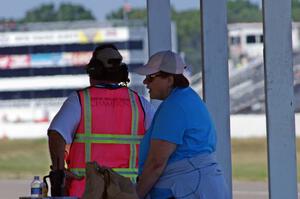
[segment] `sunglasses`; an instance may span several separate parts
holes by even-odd
[[[157,77],[162,76],[162,74],[158,73],[153,73],[155,74],[146,75],[146,79],[148,82],[152,82],[156,76]]]

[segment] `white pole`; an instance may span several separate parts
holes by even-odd
[[[150,56],[159,51],[164,50],[171,50],[171,12],[170,1],[168,0],[147,0],[148,20],[148,32],[149,56]]]
[[[223,168],[226,180],[229,186],[230,192],[232,197],[231,151],[230,126],[229,80],[228,71],[228,60],[227,27],[227,0],[201,0],[201,6],[202,44],[203,86],[204,94],[203,92],[204,99],[215,123],[217,132],[217,157],[219,162]]]
[[[171,37],[171,13],[170,0],[147,0],[148,22],[148,37],[149,53],[149,57],[159,51],[166,50],[171,50],[172,48]],[[151,103],[156,107],[158,107],[161,102],[160,100],[151,100]]]
[[[295,134],[295,122],[293,94],[293,74],[292,51],[292,39],[291,32],[292,28],[291,21],[291,0],[263,0],[264,39],[265,86],[266,106],[267,130],[268,150],[269,196],[272,199],[280,199],[284,198],[293,199],[297,199],[297,182]]]

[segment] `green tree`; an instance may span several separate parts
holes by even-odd
[[[201,67],[201,46],[200,42],[201,42],[200,36],[201,38],[200,29],[200,11],[198,10],[190,10],[179,12],[173,10],[172,15],[172,20],[176,22],[178,48],[179,52],[183,52],[185,55],[185,57],[187,64],[192,66],[192,71],[193,73],[197,73],[201,70],[200,65]]]
[[[193,66],[193,72],[197,72],[200,71],[200,59],[201,55],[200,50],[200,15],[199,10],[191,10],[180,12],[178,12],[172,8],[171,9],[172,20],[176,23],[177,37],[178,48],[179,52],[183,52],[187,63],[188,64]],[[146,24],[147,18],[147,13],[146,9],[140,9],[136,8],[131,10],[131,11],[127,13],[127,18],[130,20],[140,20]],[[114,11],[107,15],[106,19],[111,20],[120,20],[124,18],[123,13],[123,9],[121,8],[115,11]]]
[[[94,20],[95,18],[90,11],[86,9],[82,6],[80,5],[76,5],[68,3],[61,3],[57,10],[54,5],[55,4],[43,4],[40,6],[31,10],[27,11],[24,18],[19,21],[24,22],[42,22],[61,21],[65,21],[86,20]]]
[[[25,17],[22,19],[20,20],[23,22],[44,22],[55,21],[55,8],[53,4],[42,4],[42,5],[36,8],[30,10],[26,12]]]
[[[299,22],[300,20],[300,1],[298,0],[293,0],[292,3],[292,15],[293,21],[295,21]]]
[[[85,9],[83,6],[79,5],[74,5],[70,3],[62,3],[58,9],[56,13],[56,19],[59,21],[67,21],[86,20],[93,20],[95,19],[91,12]]]
[[[125,14],[127,15],[127,19],[130,20],[138,20],[145,24],[146,24],[147,18],[147,12],[145,8],[139,9],[141,8],[134,8],[130,10],[132,11],[125,13],[123,12],[123,8],[120,8],[115,11],[113,11],[106,16],[106,19],[109,20],[121,20],[125,18]]]
[[[227,4],[228,12],[228,23],[247,22],[261,22],[262,20],[262,12],[259,8],[259,6],[246,0],[229,0]]]

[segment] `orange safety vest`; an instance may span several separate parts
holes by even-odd
[[[79,95],[82,113],[79,125],[76,131],[75,136],[68,155],[67,160],[68,168],[77,175],[85,176],[85,163],[91,161],[96,161],[101,165],[109,167],[124,176],[135,179],[137,175],[137,171],[139,143],[145,131],[144,122],[144,112],[139,98],[137,94],[126,87],[116,88],[104,88],[91,87],[78,91]],[[69,188],[69,196],[81,197],[84,191],[85,185],[85,179],[81,180],[71,180]]]

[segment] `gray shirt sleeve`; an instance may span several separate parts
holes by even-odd
[[[54,130],[61,134],[62,136],[65,140],[67,144],[71,144],[76,130],[80,121],[81,113],[81,108],[77,93],[76,92],[72,92],[69,97],[65,101],[60,109],[53,119],[48,129],[49,130]]]
[[[142,96],[140,96],[142,106],[143,106],[145,113],[145,129],[147,130],[150,126],[154,115],[156,110],[152,104]]]

